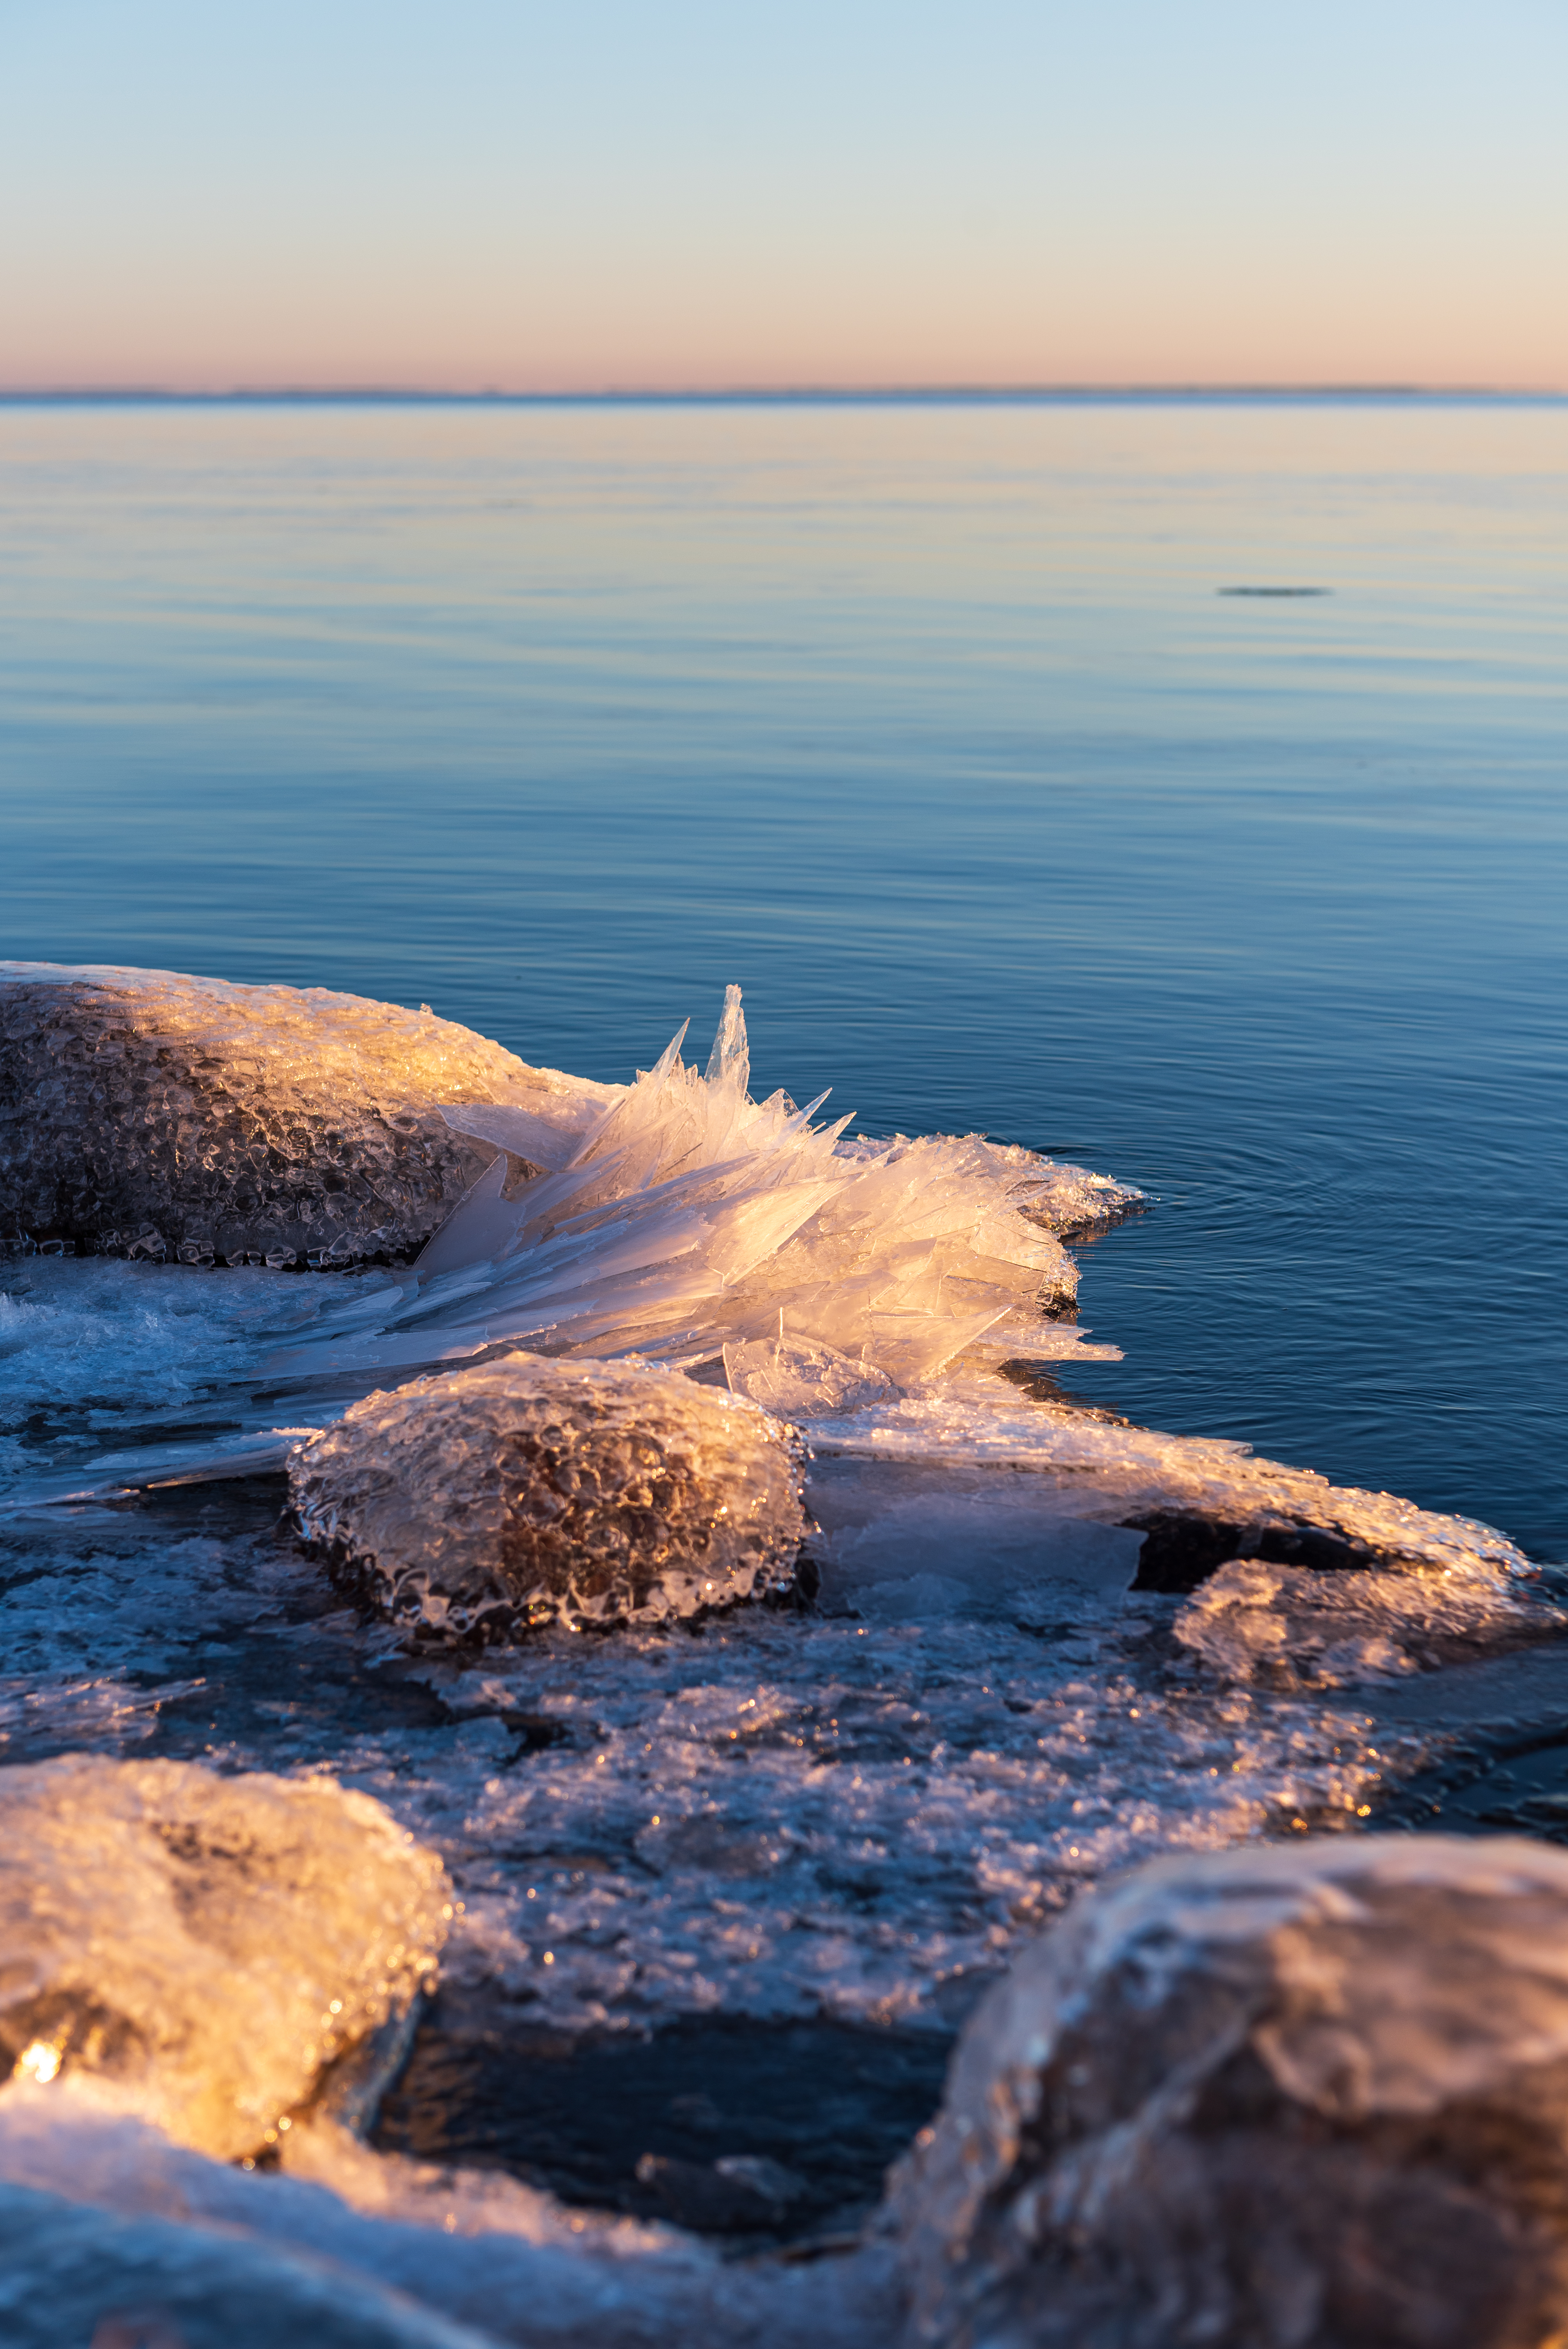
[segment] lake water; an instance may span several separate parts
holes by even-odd
[[[1301,1573],[1281,1553],[1192,1591],[1150,1574],[1139,1528],[1163,1496],[1212,1514],[1306,1485],[1188,1438],[1210,1437],[1499,1527],[1542,1566],[1568,1561],[1563,885],[1568,402],[1130,400],[945,402],[0,404],[0,748],[6,957],[145,966],[429,1004],[526,1058],[606,1081],[648,1068],[688,1013],[702,1047],[730,981],[744,988],[755,1093],[832,1094],[866,1135],[983,1133],[1139,1185],[1150,1208],[1078,1248],[1090,1353],[1039,1323],[1037,1380],[956,1375],[817,1435],[818,1600],[589,1640],[558,1629],[483,1654],[423,1654],[345,1603],[284,1522],[275,1473],[67,1507],[36,1505],[37,1477],[149,1423],[209,1433],[261,1362],[283,1327],[369,1330],[392,1278],[29,1257],[0,1281],[0,1758],[7,1862],[88,1903],[102,2011],[170,1977],[167,2011],[216,2075],[234,2052],[150,1892],[123,1803],[229,1801],[259,1850],[286,1787],[329,1779],[372,1796],[448,1870],[454,1909],[438,1992],[368,2150],[299,2119],[268,2178],[71,2099],[36,2039],[0,2093],[0,2177],[143,2219],[221,2220],[280,2251],[314,2250],[513,2344],[887,2344],[894,2308],[876,2249],[785,2269],[708,2251],[853,2230],[938,2095],[952,2033],[1012,1954],[1085,1884],[1153,1852],[1390,1822],[1563,1830],[1562,1577],[1524,1578],[1482,1531],[1425,1525],[1430,1574]],[[37,1822],[60,1755],[110,1764],[102,1899]],[[290,1934],[331,1901],[254,1863]],[[298,2056],[282,2024],[246,2040],[261,2071]],[[1398,1552],[1399,1511],[1362,1495],[1357,1520]],[[1138,1425],[1061,1410],[1049,1377]],[[370,1910],[345,1861],[344,1928]]]
[[[1083,1318],[1127,1358],[1092,1374],[1095,1397],[1160,1426],[1237,1436],[1334,1475],[1484,1517],[1548,1557],[1568,1544],[1563,1071],[1568,404],[1387,401],[522,406],[12,406],[0,410],[0,719],[5,950],[17,957],[145,964],[428,1002],[533,1060],[619,1079],[741,981],[759,1079],[857,1111],[868,1131],[979,1130],[1063,1154],[1140,1185],[1159,1205],[1086,1258]],[[1232,596],[1243,586],[1315,587],[1314,597]]]

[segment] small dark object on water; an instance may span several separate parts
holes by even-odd
[[[1258,598],[1305,598],[1326,596],[1335,592],[1326,587],[1308,585],[1243,585],[1220,587],[1216,592],[1220,596]]]

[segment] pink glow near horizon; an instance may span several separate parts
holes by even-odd
[[[573,16],[502,0],[342,0],[325,15],[284,0],[261,23],[182,0],[0,0],[0,65],[13,104],[0,161],[0,388],[376,387],[533,390],[935,385],[1403,383],[1551,388],[1568,385],[1560,222],[1568,216],[1568,150],[1556,118],[1568,75],[1568,19],[1546,0],[1387,0],[1373,13],[1334,0],[1304,16],[1232,0],[1120,0],[1091,18],[1047,0],[800,7],[774,18],[682,0],[655,14],[622,0],[587,0]]]

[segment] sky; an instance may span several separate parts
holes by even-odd
[[[0,388],[667,390],[794,387],[1403,384],[1568,388],[1568,4],[1563,0],[0,0]]]

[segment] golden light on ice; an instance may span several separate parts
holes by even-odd
[[[42,2085],[52,2081],[59,2072],[61,2061],[61,2049],[54,2044],[43,2041],[34,2041],[24,2050],[15,2062],[12,2076],[16,2079],[31,2079]]]

